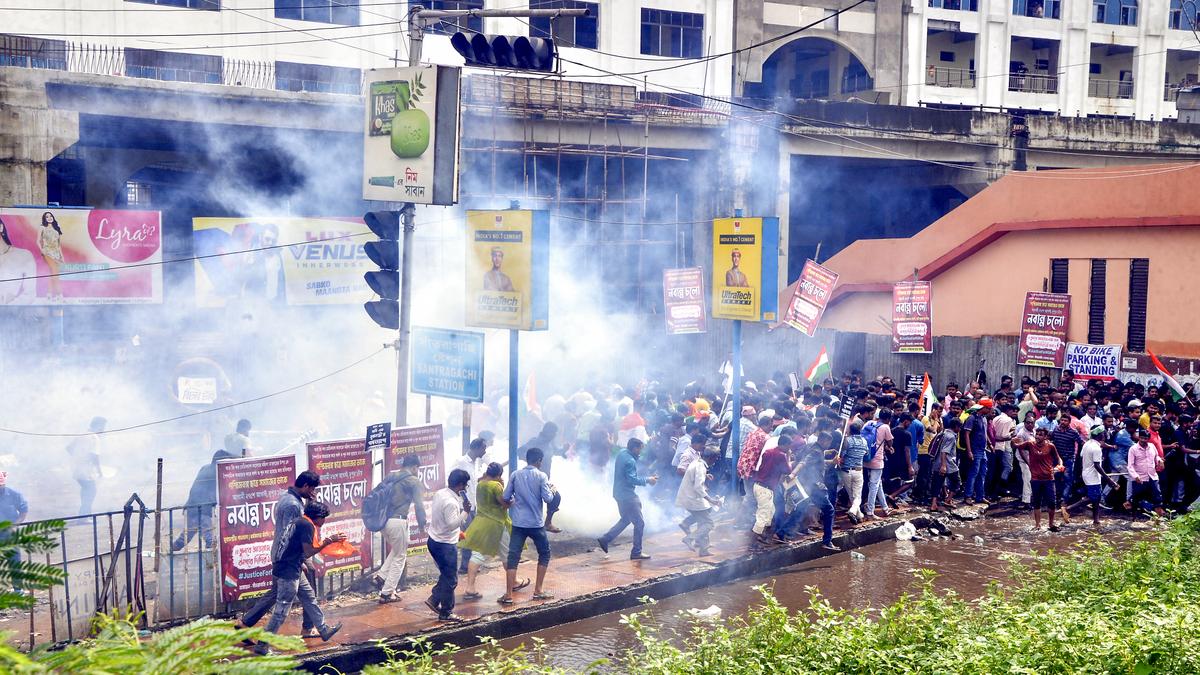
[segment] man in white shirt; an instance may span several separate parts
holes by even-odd
[[[712,514],[712,508],[720,503],[720,497],[710,497],[705,483],[709,476],[709,468],[719,460],[720,453],[713,449],[705,449],[701,454],[700,461],[692,461],[686,470],[676,496],[676,505],[688,511],[689,515],[679,525],[685,534],[682,542],[701,556],[710,555],[709,546],[709,535],[714,526]]]
[[[1116,482],[1103,472],[1102,465],[1104,453],[1100,440],[1105,436],[1105,427],[1101,424],[1093,426],[1090,430],[1090,438],[1084,444],[1080,453],[1081,472],[1093,518],[1093,526],[1099,526],[1099,508],[1103,498],[1102,483],[1107,483],[1114,489],[1118,488]]]
[[[460,456],[450,470],[461,469],[469,475],[469,479],[465,493],[465,498],[470,505],[468,518],[463,527],[464,531],[473,519],[477,507],[476,503],[478,480],[486,470],[488,462],[486,458],[487,444],[483,438],[477,438],[471,441],[466,454]],[[460,555],[459,574],[466,574],[472,552],[466,549],[462,549]]]
[[[454,469],[448,476],[447,487],[437,491],[433,497],[429,523],[427,532],[428,538],[427,544],[429,552],[439,570],[439,578],[425,604],[438,615],[439,621],[448,622],[462,621],[461,617],[452,613],[455,603],[455,590],[458,578],[458,563],[457,546],[461,529],[466,521],[471,506],[465,494],[471,476],[463,469]]]

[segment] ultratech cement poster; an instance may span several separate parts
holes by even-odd
[[[0,208],[0,305],[119,304],[162,303],[162,238],[159,212],[44,208]]]
[[[428,517],[433,493],[445,486],[446,474],[444,451],[444,437],[442,424],[431,424],[393,429],[391,443],[384,457],[384,471],[389,473],[401,470],[401,462],[406,455],[416,455],[421,463],[417,468],[417,476],[421,482],[424,492],[423,504]],[[410,545],[423,546],[427,539],[425,533],[419,531],[414,511],[409,512]]]
[[[1067,341],[1071,298],[1069,294],[1060,294],[1029,292],[1026,296],[1023,314],[1017,359],[1018,365],[1062,368]]]
[[[777,313],[778,218],[723,218],[713,220],[712,297],[712,314],[714,318],[756,321],[774,321]]]
[[[307,444],[308,468],[321,476],[321,484],[317,487],[316,500],[325,504],[331,512],[321,529],[322,538],[343,533],[358,552],[354,556],[339,558],[319,556],[317,570],[319,575],[362,570],[371,568],[371,539],[362,521],[362,501],[373,487],[371,455],[365,452],[362,439],[312,443]]]
[[[784,322],[810,337],[814,336],[824,311],[836,286],[839,275],[811,260],[807,259],[784,317]]]
[[[515,210],[472,210],[467,212],[466,270],[466,324],[470,326],[527,330],[548,330],[549,242],[549,214],[545,211]]]
[[[931,326],[932,322],[931,283],[926,281],[904,281],[893,285],[892,329],[892,353],[932,353],[932,341]]]
[[[290,218],[256,217],[252,218],[198,218],[193,220],[194,249],[197,256],[195,267],[197,306],[210,308],[223,307],[228,303],[245,301],[284,305],[360,304],[373,296],[363,278],[363,273],[374,268],[364,252],[361,234],[367,230],[360,218]]]
[[[272,588],[272,568],[271,551],[275,528],[274,507],[280,497],[294,481],[296,476],[294,455],[251,459],[237,459],[218,462],[217,467],[220,568],[222,576],[222,597],[225,602],[232,602],[265,594]]]

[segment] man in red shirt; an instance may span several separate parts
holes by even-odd
[[[775,513],[775,490],[780,486],[783,476],[789,474],[791,469],[788,457],[792,436],[782,435],[777,446],[762,451],[759,464],[752,477],[752,491],[756,504],[755,519],[753,530],[759,545],[771,545],[771,526]]]
[[[1064,470],[1064,465],[1055,445],[1049,441],[1048,429],[1040,428],[1035,431],[1035,438],[1031,441],[1014,443],[1030,470],[1031,498],[1035,521],[1035,529],[1040,530],[1042,507],[1047,508],[1049,515],[1049,530],[1056,533],[1059,529],[1055,522],[1055,513],[1058,507],[1054,478],[1055,474]]]
[[[757,421],[757,427],[748,436],[742,446],[741,453],[737,461],[736,469],[739,477],[742,481],[745,496],[738,521],[744,525],[749,520],[756,509],[752,478],[757,469],[763,449],[770,437],[769,433],[773,428],[773,414],[760,415]]]

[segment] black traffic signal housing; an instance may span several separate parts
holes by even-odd
[[[457,52],[464,57],[466,65],[483,67],[544,72],[555,72],[557,55],[554,41],[550,39],[520,36],[473,34],[458,32],[451,37],[451,43]]]
[[[371,319],[381,327],[393,330],[399,329],[400,268],[401,261],[399,248],[400,213],[395,211],[377,211],[364,214],[364,223],[380,239],[364,243],[364,253],[379,269],[366,272],[363,277],[368,286],[380,299],[364,303],[364,308]]]

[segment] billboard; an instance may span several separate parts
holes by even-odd
[[[466,270],[466,325],[478,327],[529,330],[548,330],[549,242],[549,214],[545,211],[517,210],[468,210],[467,215]]]
[[[664,313],[668,335],[702,333],[706,332],[706,319],[704,299],[704,278],[702,268],[663,269]]]
[[[370,70],[365,77],[365,123],[364,130],[363,199],[370,200],[423,204],[454,205],[458,200],[458,182],[460,68],[434,65]]]
[[[931,283],[927,281],[906,281],[893,284],[892,327],[892,353],[932,353],[932,324]]]
[[[217,512],[222,596],[225,602],[232,602],[265,594],[272,588],[272,569],[271,550],[275,531],[274,507],[281,495],[293,482],[296,476],[294,455],[262,458],[225,460],[217,463],[218,508]]]
[[[2,208],[0,212],[0,305],[123,304],[162,303],[162,238],[160,213],[156,211],[131,211],[43,208]]]
[[[373,297],[363,278],[364,272],[374,268],[364,252],[360,235],[367,231],[361,218],[292,218],[256,217],[252,218],[197,218],[193,220],[197,306],[217,309],[232,301],[250,300],[280,305],[360,304]]]
[[[784,317],[783,321],[810,337],[814,336],[821,318],[836,285],[839,275],[810,259],[805,264]]]
[[[430,424],[393,429],[390,446],[384,457],[384,473],[399,471],[404,457],[411,454],[417,455],[420,461],[417,473],[424,490],[424,505],[427,516],[430,512],[433,492],[445,486],[446,471],[444,451],[444,437],[442,424]],[[419,531],[414,513],[410,510],[409,519],[410,545],[421,546],[426,542],[425,534]]]
[[[411,390],[416,393],[474,402],[483,402],[484,334],[475,332],[421,327],[414,327],[412,331]]]
[[[778,301],[777,294],[779,229],[778,218],[744,218],[736,217],[713,220],[712,297],[712,314],[714,318],[760,321],[772,321],[776,319]]]
[[[1106,383],[1118,377],[1120,369],[1122,347],[1118,344],[1112,345],[1097,345],[1069,342],[1066,347],[1063,368],[1072,370],[1074,377],[1074,381],[1086,382],[1090,380],[1099,380]]]
[[[372,456],[364,451],[362,440],[351,440],[311,443],[307,445],[308,468],[321,476],[321,483],[317,488],[316,501],[323,502],[331,511],[320,531],[322,538],[342,533],[357,551],[353,556],[339,558],[317,556],[317,571],[319,575],[363,570],[371,568],[371,538],[365,528],[362,518],[362,501],[372,488]]]
[[[1018,365],[1037,366],[1062,369],[1067,341],[1071,298],[1069,294],[1061,294],[1034,292],[1028,292],[1025,299],[1017,359]]]

